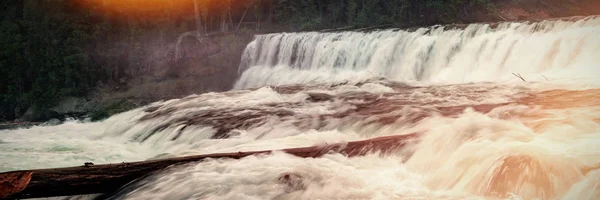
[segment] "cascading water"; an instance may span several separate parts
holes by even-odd
[[[600,47],[600,18],[589,18],[573,22],[555,22],[549,21],[532,24],[516,23],[503,23],[494,28],[486,24],[474,24],[459,30],[445,30],[445,27],[423,28],[413,32],[398,30],[390,30],[364,33],[360,32],[321,33],[314,32],[259,35],[248,46],[243,56],[242,76],[234,88],[247,88],[294,83],[319,82],[334,80],[362,79],[372,77],[384,77],[390,80],[407,82],[436,83],[440,84],[493,81],[497,82],[518,81],[511,73],[518,73],[530,81],[576,79],[580,80],[594,78],[600,72],[596,57]]]
[[[252,156],[237,160],[211,160],[174,167],[129,186],[114,197],[118,199],[570,199],[596,199],[600,198],[600,112],[600,68],[597,57],[600,53],[600,18],[588,18],[573,22],[506,23],[494,28],[484,25],[471,25],[463,30],[446,30],[442,27],[406,32],[397,29],[364,33],[351,32],[333,33],[286,33],[259,35],[247,48],[242,58],[241,75],[235,91],[196,95],[151,104],[95,123],[71,122],[56,126],[39,126],[28,129],[0,130],[0,171],[35,168],[77,166],[86,162],[109,163],[211,153],[277,149],[353,141],[391,135],[420,134],[420,141],[393,155],[370,154],[351,158],[338,154],[328,154],[319,158],[300,158],[282,153]],[[293,181],[281,182],[281,174],[293,174]],[[512,74],[521,75],[529,84]]]

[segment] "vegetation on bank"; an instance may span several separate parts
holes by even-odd
[[[3,1],[0,18],[0,73],[3,77],[0,81],[0,119],[11,120],[23,114],[29,109],[38,112],[53,106],[64,95],[80,96],[85,94],[104,73],[98,65],[90,59],[89,52],[84,48],[95,36],[94,26],[89,23],[88,13],[74,8],[58,7],[36,1],[21,1],[9,2]]]
[[[415,26],[468,21],[471,14],[476,11],[494,9],[493,0],[289,0],[93,0],[86,1],[73,0],[6,0],[0,2],[0,70],[3,77],[0,81],[0,121],[12,121],[22,116],[28,111],[42,119],[47,110],[57,104],[60,99],[69,96],[85,96],[99,84],[113,88],[117,88],[146,69],[148,60],[159,48],[175,42],[181,33],[194,32],[199,36],[215,32],[226,32],[244,29],[259,29],[265,31],[288,31],[371,26],[390,24],[397,26]]]
[[[140,106],[136,104],[126,100],[121,100],[119,101],[113,102],[109,104],[101,106],[101,107],[91,112],[89,116],[91,121],[96,121],[105,119],[115,114],[121,113],[131,109],[133,109]]]

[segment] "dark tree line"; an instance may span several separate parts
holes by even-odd
[[[17,0],[19,1],[2,1],[0,19],[0,72],[3,76],[0,80],[0,119],[13,119],[24,113],[30,106],[35,111],[41,110],[53,106],[62,95],[83,95],[91,88],[104,72],[93,63],[82,45],[93,38],[95,30],[89,23],[88,13],[84,11],[67,6],[50,6],[49,2]]]
[[[478,10],[483,10],[490,9],[492,5],[489,0],[309,0],[305,1],[285,0],[280,0],[276,2],[276,18],[279,25],[293,26],[302,29],[308,29],[351,26],[372,26],[384,24],[390,24],[398,26],[433,25],[439,23],[451,23],[460,22],[466,19],[469,13]]]
[[[195,31],[200,35],[215,32],[227,32],[247,28],[272,31],[283,30],[311,30],[355,26],[372,26],[384,24],[405,25],[425,25],[460,21],[472,10],[489,7],[488,0],[171,0],[5,0],[0,2],[0,97],[0,121],[16,119],[29,110],[40,113],[55,105],[64,96],[84,96],[98,84],[117,85],[126,81],[144,68],[144,60],[151,55],[156,48],[173,43],[181,33]]]

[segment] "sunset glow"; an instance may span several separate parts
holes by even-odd
[[[186,13],[194,13],[194,0],[81,0],[77,3],[86,8],[93,9],[97,9],[104,12],[127,16],[136,15],[149,16],[161,14],[168,15],[172,15]],[[238,9],[245,6],[254,0],[231,0],[229,3],[227,0],[217,1],[212,1],[198,0],[197,3],[201,15],[219,15],[227,11],[227,9]]]

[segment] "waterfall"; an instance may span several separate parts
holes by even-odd
[[[417,142],[389,155],[374,153],[353,157],[331,152],[319,158],[301,158],[279,152],[236,159],[211,159],[168,168],[132,183],[114,195],[115,199],[477,199],[600,199],[600,80],[600,18],[589,17],[578,21],[548,21],[533,23],[502,23],[497,26],[473,23],[462,30],[439,26],[409,31],[391,29],[370,32],[304,33],[279,33],[259,35],[245,48],[239,70],[240,76],[233,91],[190,95],[184,98],[161,101],[113,116],[101,122],[70,121],[57,126],[35,126],[28,129],[0,130],[0,172],[36,168],[80,166],[85,162],[116,163],[180,156],[304,147],[410,134],[419,136]]]
[[[395,81],[437,84],[521,81],[512,74],[518,74],[530,81],[596,78],[600,71],[596,53],[600,48],[600,17],[589,17],[576,21],[546,21],[534,23],[502,23],[495,27],[485,24],[472,24],[463,29],[448,29],[443,26],[424,28],[411,32],[400,30],[387,30],[368,32],[347,32],[325,33],[314,32],[298,33],[276,33],[256,36],[254,41],[249,44],[244,52],[240,68],[241,76],[235,85],[237,89],[258,87],[268,85],[349,80],[361,80],[373,77],[382,77]]]

